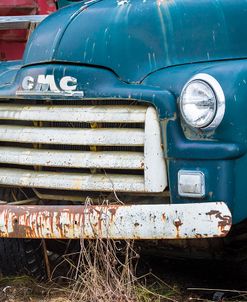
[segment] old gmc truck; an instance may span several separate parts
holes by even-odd
[[[202,257],[231,257],[244,259],[247,234],[247,127],[246,123],[247,101],[247,2],[238,0],[171,0],[93,0],[78,2],[60,9],[45,19],[33,32],[26,46],[23,60],[2,63],[0,73],[0,201],[0,270],[5,274],[26,270],[34,274],[43,272],[42,241],[50,248],[56,248],[56,240],[105,238],[145,240],[157,250],[159,246],[165,256]]]

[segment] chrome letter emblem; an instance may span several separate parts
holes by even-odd
[[[27,76],[23,78],[21,85],[21,89],[16,92],[17,95],[46,95],[69,96],[78,96],[83,97],[85,92],[81,91],[77,91],[78,82],[76,78],[69,76],[65,76],[60,79],[59,83],[56,82],[54,75],[45,75],[41,74],[35,78],[31,76]]]
[[[62,90],[67,91],[75,91],[77,87],[77,79],[73,77],[67,76],[65,77],[63,77],[60,81],[60,86]]]
[[[25,90],[32,90],[34,87],[34,79],[30,76],[28,76],[24,78],[22,84],[22,88]]]

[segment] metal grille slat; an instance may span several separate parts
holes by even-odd
[[[24,165],[35,166],[35,165],[49,167],[90,168],[122,169],[144,169],[144,157],[143,153],[137,152],[129,152],[107,151],[96,152],[76,151],[48,150],[25,148],[20,148],[0,147],[0,163],[20,165]]]
[[[70,106],[60,105],[54,106],[43,105],[45,106],[34,105],[30,106],[26,105],[7,105],[5,104],[0,106],[0,119],[7,120],[15,120],[38,121],[68,122],[86,122],[91,123],[91,122],[126,123],[144,123],[147,107],[141,106],[106,106]]]
[[[123,175],[87,174],[67,173],[63,173],[36,171],[32,171],[17,169],[12,169],[0,168],[0,185],[27,187],[54,189],[54,188],[63,190],[106,191],[134,192],[138,191],[142,193],[145,189],[143,176],[133,175]]]
[[[70,145],[81,145],[110,146],[144,146],[144,131],[141,129],[131,129],[109,128],[105,129],[103,128],[89,129],[67,128],[33,127],[0,125],[0,141],[5,142],[28,143],[53,144]]]

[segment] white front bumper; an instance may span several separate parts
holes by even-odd
[[[222,237],[226,236],[231,227],[231,213],[225,203],[219,202],[214,202],[210,203],[183,204],[165,205],[125,205],[93,206],[16,206],[6,205],[0,206],[0,237],[19,238],[50,238],[73,239],[85,238],[88,239],[105,238],[116,239],[172,239],[203,238]]]

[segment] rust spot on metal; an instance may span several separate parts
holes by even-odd
[[[216,215],[221,213],[217,210],[212,210],[209,212],[205,214],[211,216]]]
[[[210,216],[211,219],[211,216],[214,216],[219,219],[218,226],[219,230],[220,228],[221,236],[225,237],[224,236],[229,232],[229,230],[232,224],[232,218],[230,216],[224,215],[219,211],[215,210],[212,210],[209,212],[205,214]]]
[[[117,210],[117,208],[113,206],[107,210],[110,212],[111,216],[110,218],[111,222],[112,223],[116,214]]]
[[[4,221],[5,232],[0,233],[0,237],[19,238],[60,238],[62,239],[78,237],[78,233],[84,234],[83,229],[85,226],[86,221],[91,224],[92,232],[100,237],[102,235],[102,231],[106,223],[110,228],[114,221],[114,216],[115,216],[120,205],[103,206],[99,207],[95,206],[72,206],[68,208],[63,207],[51,206],[48,207],[35,205],[37,206],[5,206],[2,210]],[[135,223],[135,227],[139,226],[139,223]]]
[[[232,224],[232,218],[229,216],[224,215],[226,216],[221,216],[218,218],[222,219],[218,222],[218,226],[222,234],[222,236],[224,236],[228,233],[230,228]]]
[[[166,217],[165,213],[162,213],[162,221],[165,222],[166,221]]]
[[[183,225],[183,224],[180,219],[176,219],[174,222],[174,224],[176,227],[177,228],[178,228]]]
[[[179,218],[174,220],[174,224],[176,228],[176,233],[177,233],[176,237],[179,238],[180,238],[180,228],[183,224],[181,220]]]
[[[117,208],[114,208],[112,207],[107,210],[111,213],[111,215],[115,216],[114,215],[116,214]]]

